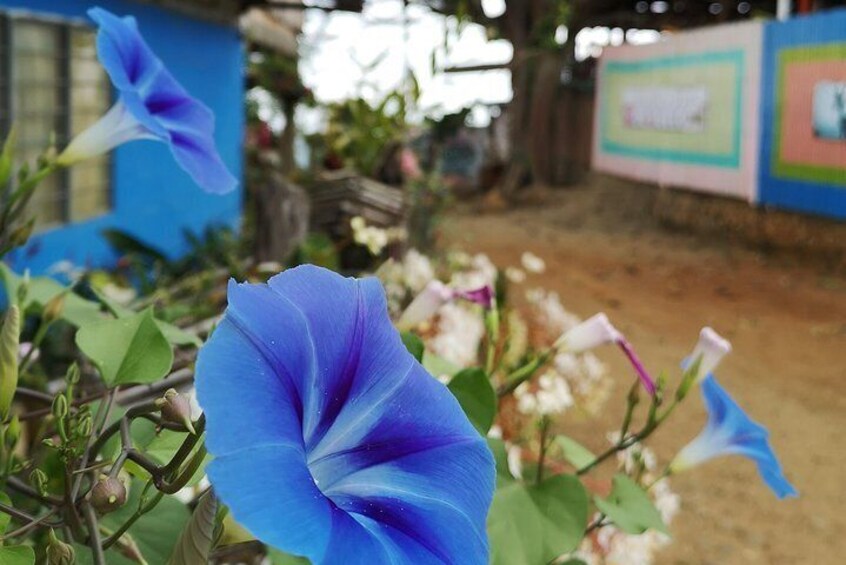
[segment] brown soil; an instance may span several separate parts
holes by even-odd
[[[738,458],[715,460],[672,481],[682,498],[682,510],[671,527],[675,542],[658,556],[659,564],[841,563],[846,551],[845,443],[840,435],[846,426],[846,278],[795,257],[777,256],[731,243],[731,237],[699,236],[670,231],[654,221],[651,209],[655,197],[632,187],[606,186],[557,191],[544,196],[542,203],[507,212],[485,213],[477,203],[460,205],[442,226],[447,244],[489,254],[498,265],[518,265],[521,252],[528,250],[546,259],[547,271],[522,283],[556,290],[567,308],[584,317],[602,309],[628,337],[649,367],[673,370],[692,347],[702,325],[711,325],[733,342],[734,352],[719,369],[719,380],[751,415],[770,429],[772,442],[790,479],[802,496],[779,502],[759,479],[754,464]],[[602,447],[602,434],[618,427],[630,370],[612,349],[600,353],[620,380],[603,416],[591,423],[572,423],[572,435],[597,449]],[[664,462],[700,430],[706,416],[698,398],[692,394],[687,403],[649,443]]]

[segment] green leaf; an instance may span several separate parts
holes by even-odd
[[[176,346],[191,345],[198,348],[203,344],[197,335],[182,329],[174,325],[159,319],[154,319],[157,325],[169,343]],[[125,318],[133,316],[136,313],[131,309],[126,307],[107,297],[101,292],[94,290],[97,297],[116,318]]]
[[[581,444],[566,436],[558,435],[555,439],[555,444],[562,450],[563,456],[567,461],[577,469],[581,469],[594,461],[596,457],[593,453]]]
[[[173,361],[173,352],[171,346],[155,322],[151,308],[131,317],[112,320],[104,320],[81,327],[76,336],[76,344],[97,366],[105,382],[110,386],[129,383],[152,383],[165,376],[171,368]]]
[[[547,563],[561,555],[576,549],[583,538],[588,515],[588,496],[579,479],[569,475],[557,475],[548,478],[538,485],[529,485],[519,482],[510,483],[496,491],[487,522],[487,527],[491,544],[491,564],[496,565],[535,565]]]
[[[670,535],[662,519],[660,514],[645,491],[634,481],[626,475],[618,474],[613,479],[613,486],[609,497],[605,499],[595,497],[594,501],[599,511],[603,513],[611,519],[617,527],[629,534],[640,534],[651,529]]]
[[[0,185],[6,186],[10,179],[12,168],[12,160],[16,137],[16,128],[12,127],[8,133],[3,145],[2,154],[0,154]]]
[[[507,451],[503,441],[495,438],[487,438],[488,446],[494,457],[496,469],[496,486],[498,489],[517,480],[511,473],[508,465],[507,456]]]
[[[422,362],[425,347],[423,342],[420,337],[412,332],[403,332],[401,335],[403,343],[411,354],[413,355],[418,362]]]
[[[21,319],[20,311],[16,305],[12,305],[0,321],[0,420],[5,420],[8,415],[14,396],[17,387],[19,372],[18,362]]]
[[[0,512],[0,535],[4,534],[10,522],[11,518],[8,514]],[[8,495],[4,492],[0,490],[0,501],[7,506],[11,507],[12,503]]]
[[[28,546],[19,545],[17,546],[12,546],[0,547],[0,562],[4,565],[33,565],[35,562],[35,554],[33,548]]]
[[[493,423],[496,414],[497,404],[496,394],[487,375],[481,368],[470,368],[462,371],[455,375],[448,384],[449,389],[457,399],[468,418],[481,435],[485,436]]]
[[[436,355],[434,355],[426,351],[423,355],[422,363],[427,372],[436,377],[447,375],[451,376],[457,373],[461,369],[448,361]]]
[[[61,313],[59,318],[77,327],[91,323],[95,323],[104,319],[99,304],[85,299],[71,292],[67,292]],[[67,287],[48,277],[35,277],[30,280],[25,304],[18,304],[23,314],[29,313],[32,309],[38,310],[43,309],[50,300],[62,293],[67,291]],[[22,278],[17,275],[7,266],[0,262],[0,279],[10,301],[15,301],[18,294],[18,290],[22,282]]]
[[[216,538],[217,513],[219,506],[219,502],[212,491],[208,491],[200,500],[174,549],[168,565],[194,565],[208,562],[209,555],[214,547]]]

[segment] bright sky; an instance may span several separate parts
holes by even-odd
[[[306,10],[301,43],[301,72],[304,82],[315,94],[318,100],[326,102],[361,96],[372,101],[378,100],[402,84],[407,66],[416,77],[421,87],[420,109],[424,114],[438,116],[481,103],[470,118],[478,125],[485,125],[489,118],[483,105],[507,103],[512,95],[509,70],[502,70],[468,73],[444,73],[439,71],[447,67],[510,62],[513,50],[506,40],[488,41],[483,26],[468,23],[459,31],[454,20],[435,14],[421,6],[410,5],[404,16],[402,0],[367,0],[363,14]],[[579,60],[600,54],[603,45],[620,45],[625,37],[622,29],[594,28],[582,30],[577,37],[576,54]],[[661,37],[656,31],[629,31],[628,40],[632,43],[653,42]],[[495,17],[504,11],[504,0],[484,0],[483,7],[489,16]],[[307,130],[317,126],[315,117],[301,116]],[[562,26],[555,37],[561,44],[566,40],[567,30]]]

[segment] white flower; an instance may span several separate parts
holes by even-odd
[[[725,355],[731,351],[731,346],[730,342],[722,337],[709,327],[705,327],[701,330],[699,340],[690,356],[689,356],[686,363],[695,363],[701,356],[701,360],[695,380],[697,383],[703,379],[715,369]]]
[[[397,327],[402,331],[409,330],[430,319],[446,304],[454,297],[454,291],[439,281],[437,280],[431,280],[426,286],[412,301],[403,313],[397,323]]]
[[[621,338],[621,334],[610,322],[604,313],[599,313],[566,332],[557,340],[554,346],[559,350],[576,353],[582,352],[604,344],[616,342]]]
[[[423,290],[426,285],[436,277],[431,262],[428,257],[414,249],[410,249],[406,254],[402,262],[403,276],[403,282],[412,292],[417,293]]]
[[[546,265],[544,260],[536,255],[527,251],[522,254],[521,258],[521,262],[525,270],[531,273],[539,274],[544,272],[546,269]]]
[[[440,308],[438,322],[436,328],[436,335],[427,342],[427,350],[462,369],[477,364],[480,343],[485,334],[485,329],[483,319],[474,308],[455,303],[449,303]]]
[[[507,267],[505,271],[505,275],[508,280],[513,283],[518,284],[523,283],[526,279],[526,275],[524,271],[518,268],[514,267]]]
[[[524,382],[515,389],[514,394],[517,401],[517,408],[522,414],[543,416],[563,413],[575,403],[569,386],[566,380],[554,372],[548,370],[538,378],[536,390],[532,391],[528,382]]]

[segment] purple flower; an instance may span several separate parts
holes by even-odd
[[[599,346],[612,343],[616,344],[623,352],[636,372],[643,386],[652,397],[656,392],[656,384],[636,354],[633,348],[620,331],[615,328],[604,313],[598,313],[570,329],[560,336],[553,346],[560,351],[571,353],[580,353]]]
[[[119,94],[118,102],[98,121],[73,139],[57,160],[58,165],[66,166],[106,152],[121,144],[138,139],[160,140],[168,145],[176,161],[204,190],[214,193],[227,193],[237,187],[237,181],[222,162],[213,142],[214,116],[208,107],[192,97],[173,77],[143,39],[133,17],[120,18],[104,9],[96,7],[89,10],[88,14],[100,27],[97,37],[98,56]]]
[[[459,298],[479,305],[488,310],[494,307],[495,298],[493,289],[487,285],[476,289],[462,290],[452,288],[437,280],[432,280],[426,286],[411,302],[401,315],[397,323],[398,328],[404,331],[411,329],[428,320],[434,316],[442,306]]]
[[[718,383],[712,374],[708,374],[701,383],[702,397],[708,412],[708,423],[703,431],[677,454],[670,466],[671,472],[679,472],[697,465],[716,457],[734,454],[744,456],[754,461],[762,478],[778,498],[797,496],[797,492],[784,476],[779,463],[769,443],[767,430],[748,416]]]
[[[306,557],[316,563],[487,563],[488,551],[485,522],[494,487],[494,462],[485,442],[466,418],[455,398],[409,354],[389,319],[384,293],[377,279],[350,279],[314,266],[302,266],[273,277],[267,284],[230,284],[225,317],[198,357],[196,377],[198,397],[207,417],[207,448],[216,457],[207,468],[212,484],[237,521],[260,539],[287,552]]]

